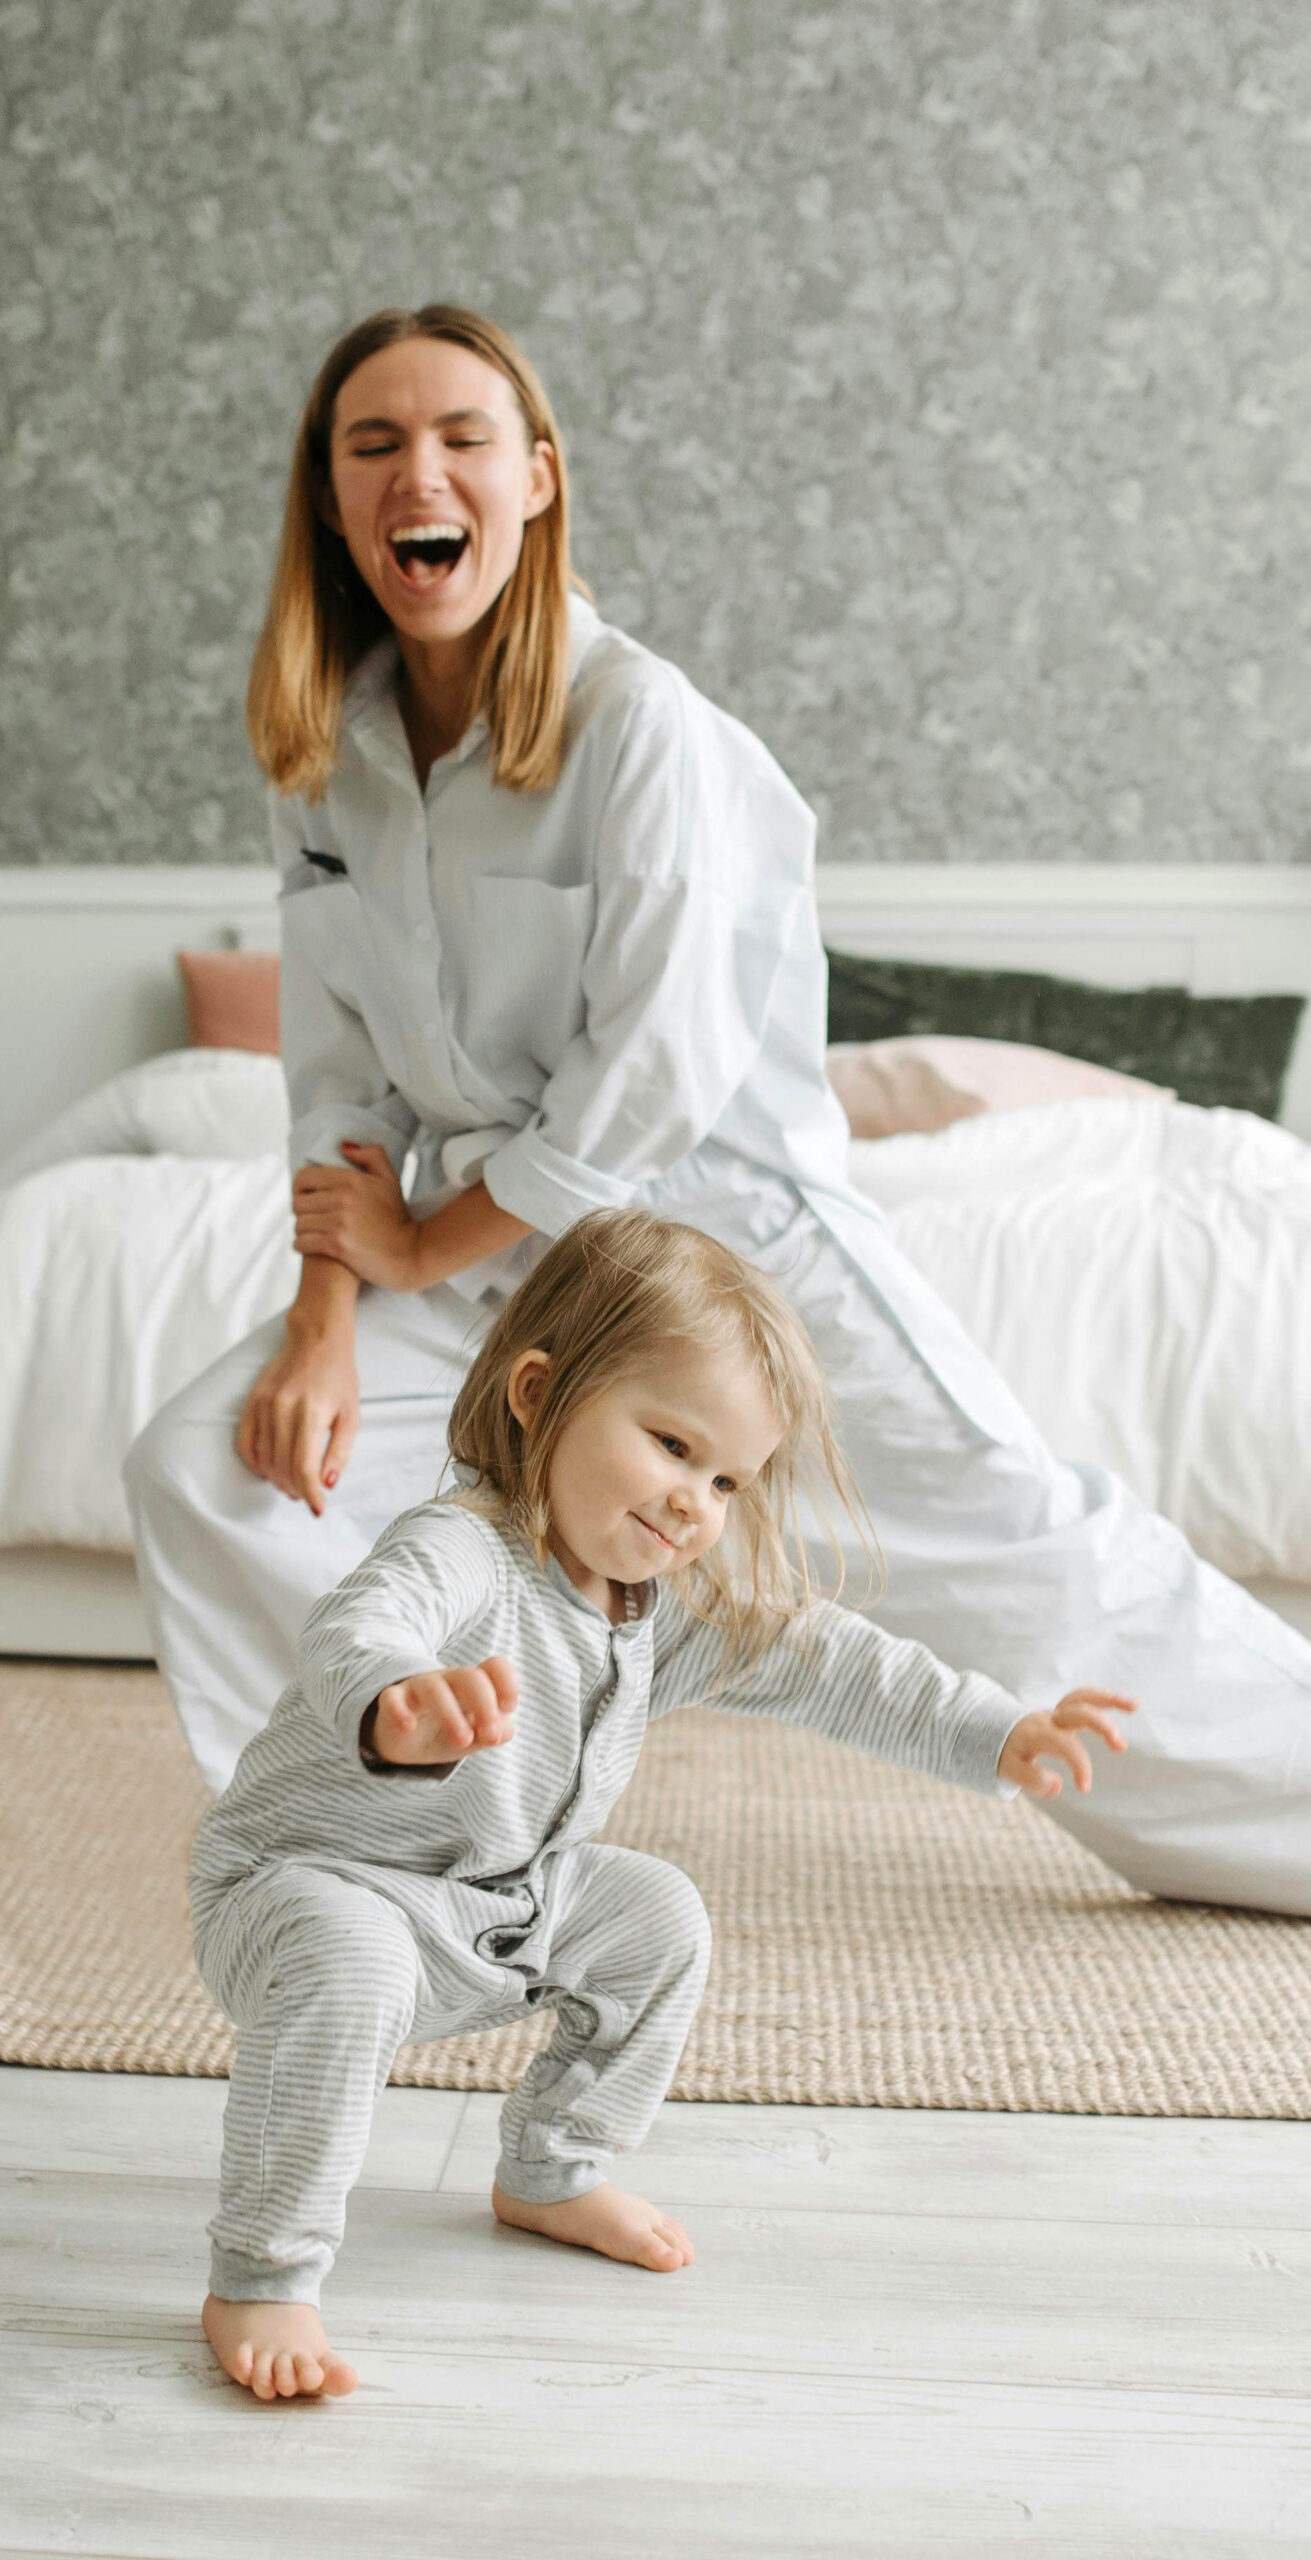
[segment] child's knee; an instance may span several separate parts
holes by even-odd
[[[645,1870],[640,1897],[642,1936],[651,1953],[674,1975],[692,1968],[704,1974],[710,1955],[712,1939],[711,1922],[698,1888],[682,1870],[664,1861],[643,1858]]]

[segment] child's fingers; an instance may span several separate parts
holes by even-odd
[[[518,1676],[513,1664],[506,1658],[498,1655],[486,1658],[480,1667],[490,1680],[501,1707],[511,1708],[517,1703],[519,1692]]]
[[[458,1683],[460,1703],[470,1724],[473,1748],[487,1747],[506,1738],[510,1712],[504,1708],[498,1690],[485,1665],[469,1667],[451,1675],[453,1683]]]
[[[1088,1792],[1092,1784],[1093,1773],[1090,1758],[1085,1748],[1072,1732],[1062,1732],[1058,1730],[1043,1748],[1045,1756],[1062,1758],[1072,1771],[1077,1789],[1081,1792]]]
[[[1076,1688],[1060,1700],[1054,1712],[1056,1716],[1063,1717],[1068,1710],[1084,1706],[1131,1714],[1138,1711],[1138,1701],[1133,1698],[1092,1688]]]

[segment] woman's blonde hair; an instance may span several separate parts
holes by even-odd
[[[523,1537],[544,1562],[551,1523],[547,1487],[553,1454],[567,1422],[651,1356],[692,1347],[714,1355],[743,1351],[754,1366],[779,1419],[780,1442],[755,1479],[733,1498],[730,1528],[720,1544],[670,1577],[692,1614],[723,1628],[727,1638],[725,1674],[748,1667],[816,1598],[799,1505],[803,1494],[827,1531],[837,1564],[833,1594],[843,1586],[842,1550],[826,1497],[835,1493],[871,1564],[871,1593],[882,1589],[882,1560],[863,1503],[832,1435],[824,1377],[804,1327],[777,1289],[731,1250],[694,1228],[628,1209],[590,1214],[553,1242],[494,1322],[455,1401],[449,1432],[450,1455],[473,1479],[459,1496]],[[545,1352],[549,1363],[542,1397],[526,1430],[512,1413],[507,1389],[514,1364],[530,1348]]]
[[[549,787],[558,776],[569,690],[569,507],[567,474],[560,433],[544,388],[529,360],[507,333],[478,314],[455,305],[434,302],[416,310],[389,308],[369,316],[343,337],[328,355],[311,390],[294,447],[281,539],[265,621],[255,652],[247,698],[248,729],[257,762],[280,791],[320,799],[335,762],[346,681],[363,656],[392,626],[350,557],[346,542],[323,518],[320,502],[331,481],[331,436],[337,394],[361,363],[388,346],[423,337],[464,346],[507,378],[515,394],[529,446],[544,440],[553,453],[557,485],[549,506],[525,524],[520,557],[493,610],[471,713],[489,723],[494,781],[521,790]]]

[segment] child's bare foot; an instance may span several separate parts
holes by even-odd
[[[205,2332],[226,2373],[263,2400],[297,2396],[346,2395],[357,2387],[356,2371],[329,2347],[318,2311],[311,2305],[273,2301],[231,2301],[209,2294],[201,2314]]]
[[[605,2182],[572,2200],[536,2204],[506,2195],[496,2184],[492,2191],[493,2212],[504,2223],[576,2245],[588,2247],[617,2260],[668,2273],[692,2261],[694,2253],[690,2238],[678,2223],[645,2200]]]

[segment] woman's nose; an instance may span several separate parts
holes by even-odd
[[[400,484],[409,491],[435,492],[448,486],[447,456],[441,440],[434,436],[416,437],[404,453]]]

